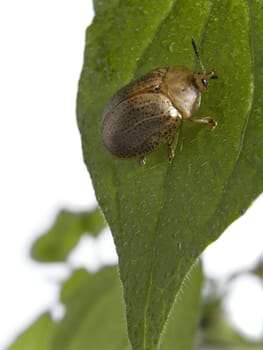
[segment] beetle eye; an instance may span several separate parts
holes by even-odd
[[[203,79],[201,80],[204,86],[207,87],[208,85],[208,80],[207,79]]]
[[[156,92],[160,92],[160,85],[158,85],[154,87],[154,91]]]

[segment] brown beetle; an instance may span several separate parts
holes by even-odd
[[[176,132],[181,125],[182,120],[186,119],[194,122],[207,124],[213,129],[217,124],[215,120],[209,117],[194,119],[193,115],[200,105],[201,99],[201,93],[207,90],[208,86],[208,79],[216,79],[214,71],[206,72],[201,60],[194,40],[192,39],[193,48],[201,67],[201,73],[195,73],[185,67],[179,66],[155,69],[142,77],[130,83],[115,93],[109,101],[103,113],[102,130],[102,137],[104,144],[109,151],[114,155],[121,158],[126,158],[139,156],[140,164],[145,164],[145,155],[153,150],[162,144],[168,144],[168,157],[170,161],[174,156],[174,152],[172,146]]]

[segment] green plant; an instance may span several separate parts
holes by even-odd
[[[91,175],[99,204],[112,231],[119,258],[119,274],[123,290],[118,286],[118,278],[114,269],[102,271],[95,277],[84,271],[75,272],[63,290],[62,299],[68,307],[68,313],[58,325],[44,315],[37,322],[45,325],[49,341],[45,349],[62,350],[86,349],[92,333],[99,337],[101,329],[107,342],[93,343],[89,348],[98,350],[121,349],[146,350],[163,349],[189,350],[193,348],[199,311],[201,280],[200,270],[188,283],[185,277],[193,267],[201,252],[224,231],[227,226],[245,212],[248,207],[263,190],[263,108],[261,94],[263,83],[263,68],[261,63],[263,55],[263,2],[259,0],[213,0],[205,0],[198,2],[187,0],[148,1],[144,0],[94,0],[95,19],[87,31],[84,64],[80,80],[77,104],[78,122],[81,134],[84,158]],[[115,159],[103,148],[100,132],[101,117],[105,104],[114,92],[134,78],[144,74],[153,68],[174,65],[184,65],[192,69],[197,65],[191,46],[192,36],[197,41],[206,67],[214,67],[220,79],[209,88],[198,114],[215,117],[219,126],[211,133],[208,129],[185,123],[177,139],[175,158],[170,165],[167,161],[166,148],[161,148],[148,156],[146,167],[138,167],[137,161]],[[130,345],[125,334],[124,318],[121,297],[123,291]],[[104,328],[100,320],[106,321],[105,314],[114,315],[110,328]],[[89,302],[101,298],[98,311],[90,308]],[[115,339],[114,334],[120,341],[110,343],[109,339]],[[59,255],[65,260],[67,249]],[[115,307],[107,309],[108,302]],[[10,350],[20,349],[15,345]],[[109,283],[103,285],[100,279]]]
[[[263,56],[262,35],[262,1],[204,1],[200,2],[184,1],[133,1],[94,1],[96,15],[93,24],[88,28],[84,64],[79,86],[77,115],[82,138],[84,158],[92,178],[98,200],[112,231],[119,257],[119,266],[126,307],[129,338],[134,349],[157,349],[168,316],[185,276],[202,251],[223,232],[228,225],[241,215],[262,190],[263,127],[261,89],[263,82],[263,72],[261,61]],[[171,165],[167,162],[166,149],[162,148],[150,155],[144,168],[138,167],[137,161],[113,159],[102,146],[100,131],[101,116],[106,102],[114,92],[132,79],[160,66],[181,65],[194,68],[196,63],[190,42],[193,36],[199,44],[204,63],[208,67],[214,67],[219,77],[219,81],[211,86],[198,114],[216,117],[218,124],[212,135],[209,129],[184,124],[178,138],[175,157]]]

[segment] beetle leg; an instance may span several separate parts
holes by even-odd
[[[141,156],[139,159],[139,166],[144,166],[146,162],[146,157],[145,156]]]
[[[173,149],[172,146],[173,140],[169,142],[168,145],[168,160],[171,161],[172,161],[172,158],[173,160],[175,154]]]
[[[192,121],[192,122],[201,123],[207,124],[212,128],[210,129],[214,129],[217,125],[217,123],[213,118],[209,117],[205,117],[203,118],[198,119],[190,118],[188,119]]]

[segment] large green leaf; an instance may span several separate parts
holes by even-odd
[[[36,260],[44,262],[57,262],[64,261],[77,243],[82,235],[88,233],[94,236],[98,235],[105,225],[105,221],[99,209],[92,210],[94,211],[72,212],[68,210],[61,210],[58,214],[54,223],[50,229],[36,240],[32,248],[32,255]]]
[[[263,81],[263,68],[261,63],[263,56],[263,2],[259,0],[206,0],[194,2],[190,0],[157,1],[135,0],[123,1],[94,1],[96,15],[94,21],[87,31],[84,65],[79,85],[77,109],[79,127],[81,132],[84,158],[91,175],[99,203],[111,227],[119,257],[120,276],[122,281],[126,306],[129,336],[134,350],[158,348],[161,333],[185,275],[204,248],[219,236],[232,221],[240,216],[263,189],[263,106],[261,96]],[[146,167],[138,167],[136,160],[123,160],[112,157],[103,146],[100,133],[101,118],[105,104],[114,92],[132,79],[156,67],[182,64],[197,69],[190,42],[193,36],[199,45],[206,69],[215,68],[220,79],[210,84],[209,92],[205,95],[198,116],[214,116],[219,125],[212,133],[209,128],[185,122],[177,140],[176,155],[171,165],[167,160],[166,147],[162,147],[148,156]]]

